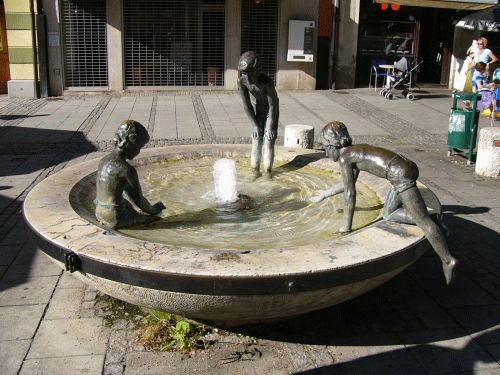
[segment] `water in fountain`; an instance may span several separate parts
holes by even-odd
[[[321,241],[338,236],[337,229],[341,226],[343,215],[343,194],[325,200],[319,204],[309,204],[309,197],[340,182],[340,174],[311,167],[291,168],[279,160],[275,164],[275,173],[272,180],[261,178],[256,180],[248,158],[235,158],[237,177],[231,184],[237,187],[236,191],[240,198],[236,203],[218,206],[213,199],[215,158],[206,157],[202,158],[153,163],[144,168],[137,167],[145,195],[151,201],[162,200],[167,208],[162,212],[162,219],[145,227],[124,228],[119,231],[130,236],[156,242],[189,247],[231,249],[281,248],[311,243],[311,238]],[[353,228],[358,229],[373,221],[380,212],[380,202],[374,191],[358,181],[356,187],[358,193]],[[235,191],[227,196],[232,200]]]

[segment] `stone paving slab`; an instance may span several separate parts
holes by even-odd
[[[49,320],[62,319],[75,319],[81,317],[81,305],[85,295],[85,287],[82,283],[79,288],[63,288],[60,286],[55,290],[45,316],[45,319]]]
[[[349,338],[344,340],[338,340],[336,346],[329,347],[329,350],[335,359],[335,363],[328,368],[334,374],[367,374],[371,373],[376,369],[377,373],[384,374],[427,374],[419,364],[410,351],[406,349],[400,339],[394,336],[387,336],[381,340],[393,343],[388,345],[380,345],[381,335],[375,336],[366,336],[354,339]],[[400,345],[393,344],[399,341]]]
[[[37,277],[27,277],[21,285],[19,282],[18,274],[8,278],[9,271],[7,271],[6,275],[0,282],[0,306],[17,306],[43,304],[48,303],[52,295],[53,291],[58,279],[58,276]]]
[[[84,356],[68,356],[60,358],[50,358],[30,359],[24,360],[21,370],[18,374],[21,375],[44,374],[59,375],[67,375],[67,373],[93,375],[101,375],[104,361],[104,355],[86,355]]]
[[[345,123],[349,130],[351,135],[355,136],[359,134],[380,135],[384,134],[384,130],[376,126],[367,119],[357,116],[353,118],[351,109],[338,103],[335,98],[345,96],[342,94],[335,94],[325,93],[321,96],[314,92],[299,93],[288,93],[280,103],[283,106],[281,112],[283,113],[280,118],[283,125],[294,124],[304,124],[313,126],[317,135],[326,123],[333,121],[340,121]]]
[[[477,370],[493,368],[497,368],[498,364],[491,355],[490,355],[474,341],[469,338],[461,331],[441,331],[427,331],[412,333],[407,333],[403,335],[403,340],[410,342],[420,342],[423,344],[413,345],[408,345],[408,349],[421,364],[429,374],[458,373],[464,373]],[[449,336],[453,337],[453,339],[441,339]]]
[[[204,352],[194,353],[188,358],[183,358],[183,354],[172,352],[136,352],[128,355],[124,374],[128,375],[185,374],[243,374],[247,375],[268,374],[282,375],[291,373],[294,368],[288,357],[288,353],[283,349],[277,349],[274,343],[268,347],[259,344],[254,345],[223,342]],[[166,363],[175,364],[175,367],[165,366]],[[236,353],[242,353],[241,359]]]
[[[30,340],[16,340],[14,341],[0,341],[0,373],[4,375],[17,375],[20,368],[22,364],[31,342]]]
[[[30,359],[82,356],[95,355],[104,355],[106,350],[107,338],[107,330],[101,318],[81,318],[79,319],[53,319],[55,320],[44,319],[41,323],[27,356],[27,359]]]
[[[5,341],[29,340],[33,338],[35,332],[46,307],[45,303],[36,305],[32,304],[27,305],[0,306],[0,327],[2,327],[0,339],[6,345]]]
[[[441,199],[450,233],[450,249],[461,261],[456,281],[451,287],[445,287],[439,261],[433,253],[429,253],[396,278],[368,294],[329,309],[275,324],[232,330],[227,338],[210,349],[183,359],[179,353],[147,353],[134,342],[135,330],[125,323],[115,322],[111,328],[106,326],[95,306],[96,292],[56,266],[29,242],[28,230],[20,214],[22,199],[36,182],[65,167],[88,159],[102,157],[111,146],[118,123],[130,118],[143,122],[153,136],[150,146],[180,143],[212,143],[218,140],[249,142],[250,125],[237,92],[161,93],[52,98],[33,101],[0,99],[0,374],[66,374],[70,373],[121,374],[368,374],[375,369],[382,374],[500,374],[500,360],[500,198],[498,180],[477,176],[462,156],[447,157],[446,139],[452,92],[439,87],[425,87],[413,103],[402,99],[387,101],[372,90],[364,89],[337,91],[301,91],[280,93],[280,137],[288,123],[313,124],[317,133],[327,121],[340,120],[347,124],[356,142],[367,142],[395,150],[417,162],[422,180]],[[479,127],[491,126],[489,118],[480,117]],[[245,353],[238,361],[225,363],[237,353]]]

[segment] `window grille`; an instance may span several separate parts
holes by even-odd
[[[126,87],[161,86],[224,86],[225,16],[225,0],[124,0],[124,41],[125,83]]]
[[[106,0],[62,0],[63,40],[65,84],[66,88],[89,87],[101,87],[108,86],[108,69],[106,23]]]
[[[241,27],[241,53],[248,51],[254,51],[259,57],[261,71],[266,74],[275,81],[277,66],[277,43],[279,12],[279,0],[242,0]]]

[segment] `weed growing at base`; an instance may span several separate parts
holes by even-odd
[[[141,344],[148,350],[159,350],[164,351],[177,350],[186,353],[193,351],[206,349],[212,342],[203,339],[205,335],[211,332],[211,328],[205,325],[185,318],[180,316],[155,310],[151,310],[143,319],[143,323],[139,328],[139,332],[135,340]]]

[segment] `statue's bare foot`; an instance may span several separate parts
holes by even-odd
[[[342,233],[348,233],[352,231],[352,228],[349,226],[345,225],[339,229],[339,232]]]
[[[309,202],[313,203],[317,203],[323,200],[323,198],[324,198],[322,194],[318,194],[318,195],[313,196],[309,198]]]
[[[447,263],[442,263],[444,275],[446,280],[446,285],[450,285],[453,280],[454,276],[454,272],[458,262],[455,258],[453,258]]]
[[[252,179],[255,181],[256,180],[262,175],[259,169],[257,168],[252,168]]]

